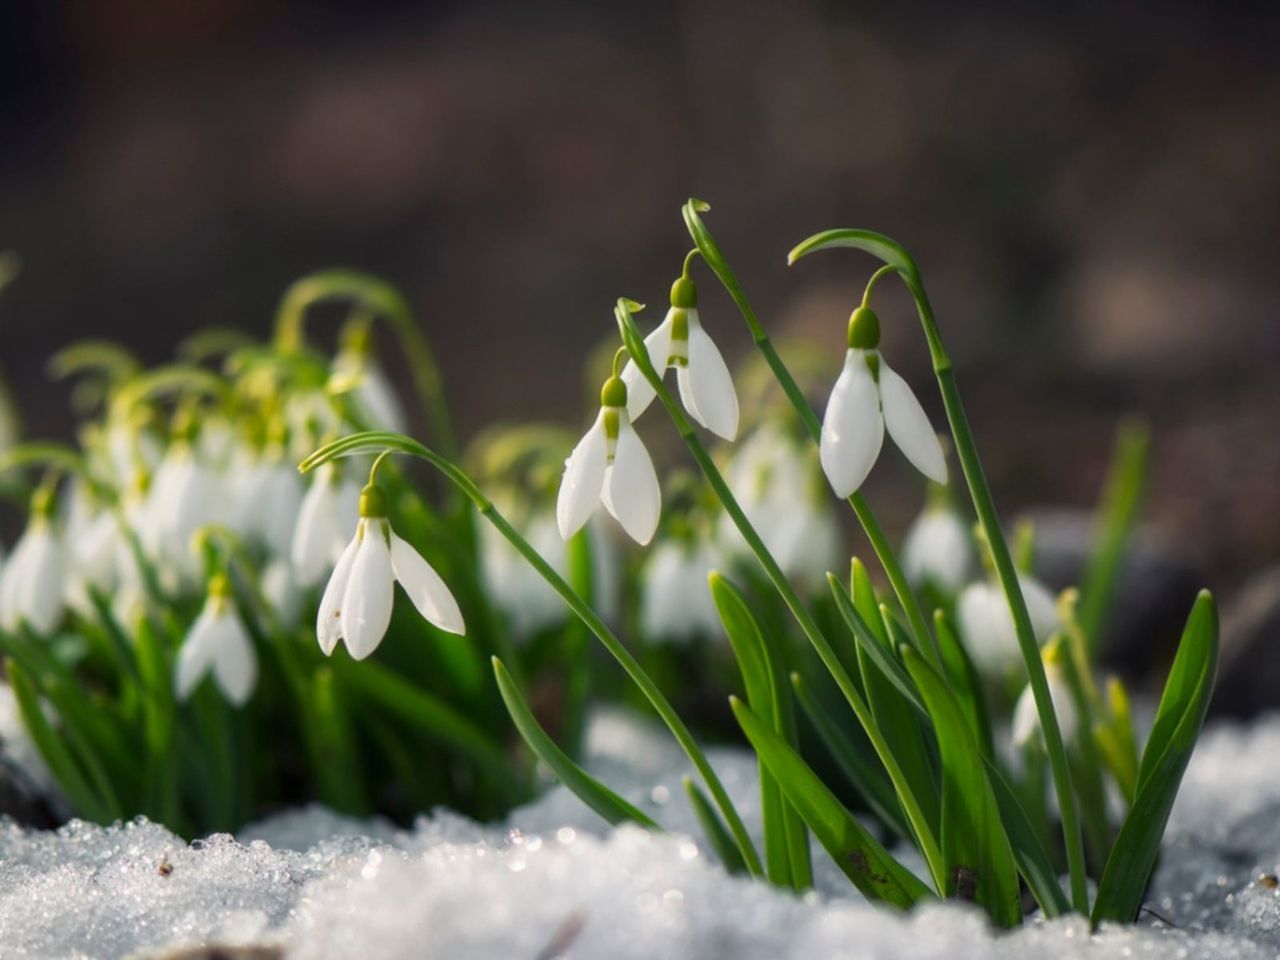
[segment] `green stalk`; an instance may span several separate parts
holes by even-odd
[[[804,241],[789,253],[789,264],[812,252],[834,246],[854,247],[870,253],[895,267],[913,298],[923,328],[961,467],[968,485],[973,505],[986,537],[997,576],[1008,601],[1044,735],[1061,816],[1070,877],[1073,908],[1087,914],[1088,902],[1083,841],[1066,752],[1052,702],[1040,651],[1017,577],[1017,572],[997,512],[954,377],[951,361],[945,350],[918,268],[906,250],[888,237],[866,230],[841,229],[825,231]]]
[[[569,608],[601,642],[639,688],[671,732],[699,773],[721,812],[751,874],[760,877],[763,873],[759,856],[741,819],[721,782],[692,734],[661,691],[637,661],[599,616],[550,565],[511,525],[466,473],[440,454],[409,438],[389,432],[365,432],[341,439],[323,447],[304,460],[298,467],[304,473],[336,457],[368,453],[377,450],[394,450],[427,461],[457,488],[560,596]]]
[[[444,395],[442,379],[428,340],[415,322],[405,299],[394,287],[379,279],[356,270],[338,268],[313,273],[294,282],[287,290],[278,309],[275,336],[276,347],[287,352],[297,352],[302,348],[305,311],[314,303],[331,298],[353,299],[387,320],[394,330],[405,353],[417,392],[437,443],[449,458],[456,458],[458,453],[456,437]]]
[[[688,230],[703,258],[711,268],[736,304],[749,329],[755,343],[814,442],[818,442],[821,434],[821,422],[760,323],[741,285],[699,216],[710,208],[704,202],[692,199],[684,205],[683,214]],[[940,651],[919,603],[891,546],[868,503],[860,492],[855,492],[847,500],[864,531],[906,615],[917,646],[941,670]]]
[[[867,734],[894,784],[932,874],[939,894],[945,895],[947,874],[944,861],[932,830],[887,742],[879,731],[870,710],[836,652],[825,637],[756,531],[751,525],[706,448],[698,438],[691,422],[677,405],[654,368],[630,312],[632,304],[619,300],[617,311],[619,324],[633,361],[651,385],[701,469],[708,482],[783,601],[841,690]]]

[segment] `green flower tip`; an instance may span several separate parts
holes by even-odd
[[[710,211],[711,207],[709,203],[700,199],[690,197],[686,204],[691,207],[696,213],[705,213]]]
[[[880,327],[877,314],[867,306],[861,306],[853,311],[850,318],[847,333],[848,348],[869,350],[877,348],[880,340]]]
[[[361,491],[359,506],[359,515],[363,518],[384,518],[388,516],[388,503],[386,494],[382,487],[374,483],[369,483]]]
[[[697,293],[695,283],[687,276],[681,276],[672,285],[670,295],[670,303],[672,307],[684,309],[694,309],[697,305]]]
[[[209,596],[216,599],[222,599],[229,598],[232,594],[232,586],[229,577],[224,573],[218,573],[209,580],[208,587]]]
[[[610,377],[604,384],[601,391],[601,405],[605,407],[613,407],[618,408],[625,407],[627,403],[627,388],[625,382],[618,377]]]

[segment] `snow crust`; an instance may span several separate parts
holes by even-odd
[[[799,898],[724,873],[699,841],[679,781],[686,764],[660,732],[611,713],[594,722],[589,745],[593,768],[631,800],[657,816],[673,832],[655,835],[633,828],[610,829],[558,786],[499,825],[483,826],[441,810],[403,831],[383,821],[354,821],[317,806],[289,811],[232,836],[220,834],[189,844],[145,820],[103,829],[76,821],[53,833],[0,824],[0,953],[5,959],[156,957],[199,944],[276,946],[289,958],[565,958],[743,960],[866,958],[959,958],[1275,957],[1280,946],[1280,779],[1273,762],[1280,748],[1280,714],[1246,726],[1217,726],[1208,731],[1188,773],[1149,902],[1152,912],[1136,927],[1108,927],[1092,937],[1081,919],[1030,923],[1012,934],[995,934],[974,909],[952,904],[931,905],[904,916],[865,903],[817,852],[818,891]],[[718,751],[711,758],[750,825],[758,823],[753,762],[742,752]]]

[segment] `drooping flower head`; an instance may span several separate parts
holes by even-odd
[[[236,612],[230,579],[220,572],[210,580],[205,606],[193,624],[179,652],[174,673],[175,695],[180,702],[189,698],[206,674],[212,673],[214,681],[228,702],[238,707],[243,706],[252,694],[257,678],[257,658],[246,630]]]
[[[633,428],[628,413],[628,387],[620,377],[612,376],[601,390],[601,408],[597,418],[567,459],[558,494],[556,516],[561,537],[567,541],[584,526],[601,502],[633,540],[646,545],[655,533],[661,511],[661,495],[655,471],[647,450]]]
[[[24,622],[41,635],[50,633],[58,626],[64,610],[65,596],[66,559],[64,546],[54,524],[55,505],[53,491],[43,486],[33,496],[30,520],[0,575],[0,626],[13,632]]]
[[[455,599],[442,579],[413,547],[394,533],[388,519],[388,502],[384,490],[373,481],[362,489],[355,536],[339,558],[322,598],[317,617],[317,639],[324,654],[331,655],[339,640],[344,641],[353,659],[360,660],[371,655],[383,639],[390,622],[394,598],[394,583],[399,582],[421,615],[440,630],[460,635],[466,632],[462,616]]]
[[[830,397],[821,429],[820,450],[821,464],[836,495],[846,499],[861,487],[879,455],[886,430],[914,467],[937,484],[946,484],[947,470],[942,449],[925,412],[907,383],[886,364],[879,350],[880,331],[878,316],[865,304],[853,312],[848,327],[846,355],[843,368]]]
[[[972,583],[961,593],[957,607],[957,616],[967,651],[979,672],[988,677],[1006,677],[1022,663],[1021,651],[1007,597],[998,583],[984,580]],[[1062,624],[1055,599],[1051,591],[1032,575],[1020,573],[1018,579],[1037,643],[1044,644]]]
[[[644,341],[649,358],[660,376],[670,367],[676,368],[679,393],[687,412],[701,425],[724,439],[731,441],[736,437],[739,419],[738,400],[731,376],[720,351],[702,326],[697,309],[697,293],[695,285],[686,273],[673,284],[670,298],[671,306],[664,320]],[[627,413],[634,422],[653,401],[656,393],[633,360],[629,360],[621,375],[628,392]]]
[[[954,594],[962,588],[968,578],[974,559],[973,535],[971,529],[950,501],[944,488],[933,486],[926,506],[910,527],[904,540],[901,559],[904,572],[910,582],[917,587],[929,585],[949,595]]]

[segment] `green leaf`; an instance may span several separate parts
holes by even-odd
[[[741,592],[728,579],[713,571],[708,578],[709,588],[742,674],[748,702],[756,713],[792,746],[796,744],[794,724],[784,668],[767,640]],[[811,886],[812,880],[808,862],[808,838],[801,820],[785,799],[766,766],[760,765],[760,783],[767,877],[776,885],[802,890]]]
[[[1157,859],[1164,830],[1179,787],[1207,713],[1216,674],[1219,642],[1216,606],[1210,593],[1202,590],[1189,616],[1139,769],[1134,803],[1120,830],[1103,873],[1092,915],[1094,925],[1104,920],[1132,921],[1137,915],[1151,873]]]
[[[967,718],[985,757],[994,756],[993,737],[983,691],[981,678],[943,611],[937,610],[934,615],[935,633],[938,638],[942,660],[950,680],[950,686]]]
[[[796,698],[840,770],[875,815],[904,839],[912,842],[913,836],[897,798],[892,784],[876,760],[867,756],[848,736],[842,726],[832,718],[798,673],[791,673],[791,681]]]
[[[1105,629],[1118,582],[1127,542],[1141,505],[1146,482],[1150,448],[1150,434],[1145,424],[1137,421],[1126,421],[1120,425],[1116,435],[1114,451],[1098,513],[1096,545],[1082,579],[1079,621],[1087,643],[1091,661],[1096,654]]]
[[[948,871],[948,895],[971,896],[1000,927],[1013,927],[1021,921],[1020,894],[1017,870],[1010,842],[1001,821],[1000,809],[987,775],[981,752],[963,711],[944,679],[911,648],[903,644],[902,655],[907,668],[919,688],[932,717],[942,765],[943,789],[941,844]]]
[[[880,638],[884,635],[876,631],[855,607],[841,581],[832,574],[828,573],[828,583],[839,612],[852,633],[859,649],[880,671],[883,676],[913,707],[921,717],[927,718],[928,714],[912,681],[900,662],[894,657],[885,641]],[[877,613],[877,629],[883,630]]]
[[[589,807],[612,825],[630,821],[650,829],[660,829],[657,823],[586,772],[561,750],[539,724],[501,661],[494,656],[492,663],[499,690],[517,730],[537,756],[548,766],[561,782]]]
[[[891,856],[839,801],[830,790],[796,752],[746,705],[735,697],[730,699],[734,714],[761,761],[768,766],[787,797],[837,865],[867,898],[905,909],[932,895],[926,885]]]
[[[1057,879],[1057,872],[1017,794],[991,759],[985,760],[988,777],[999,807],[1001,820],[1008,835],[1019,871],[1046,916],[1051,918],[1070,912],[1071,906]]]
[[[712,804],[688,775],[681,780],[692,807],[708,842],[730,874],[739,875],[747,873],[746,865],[732,837],[724,825]]]

